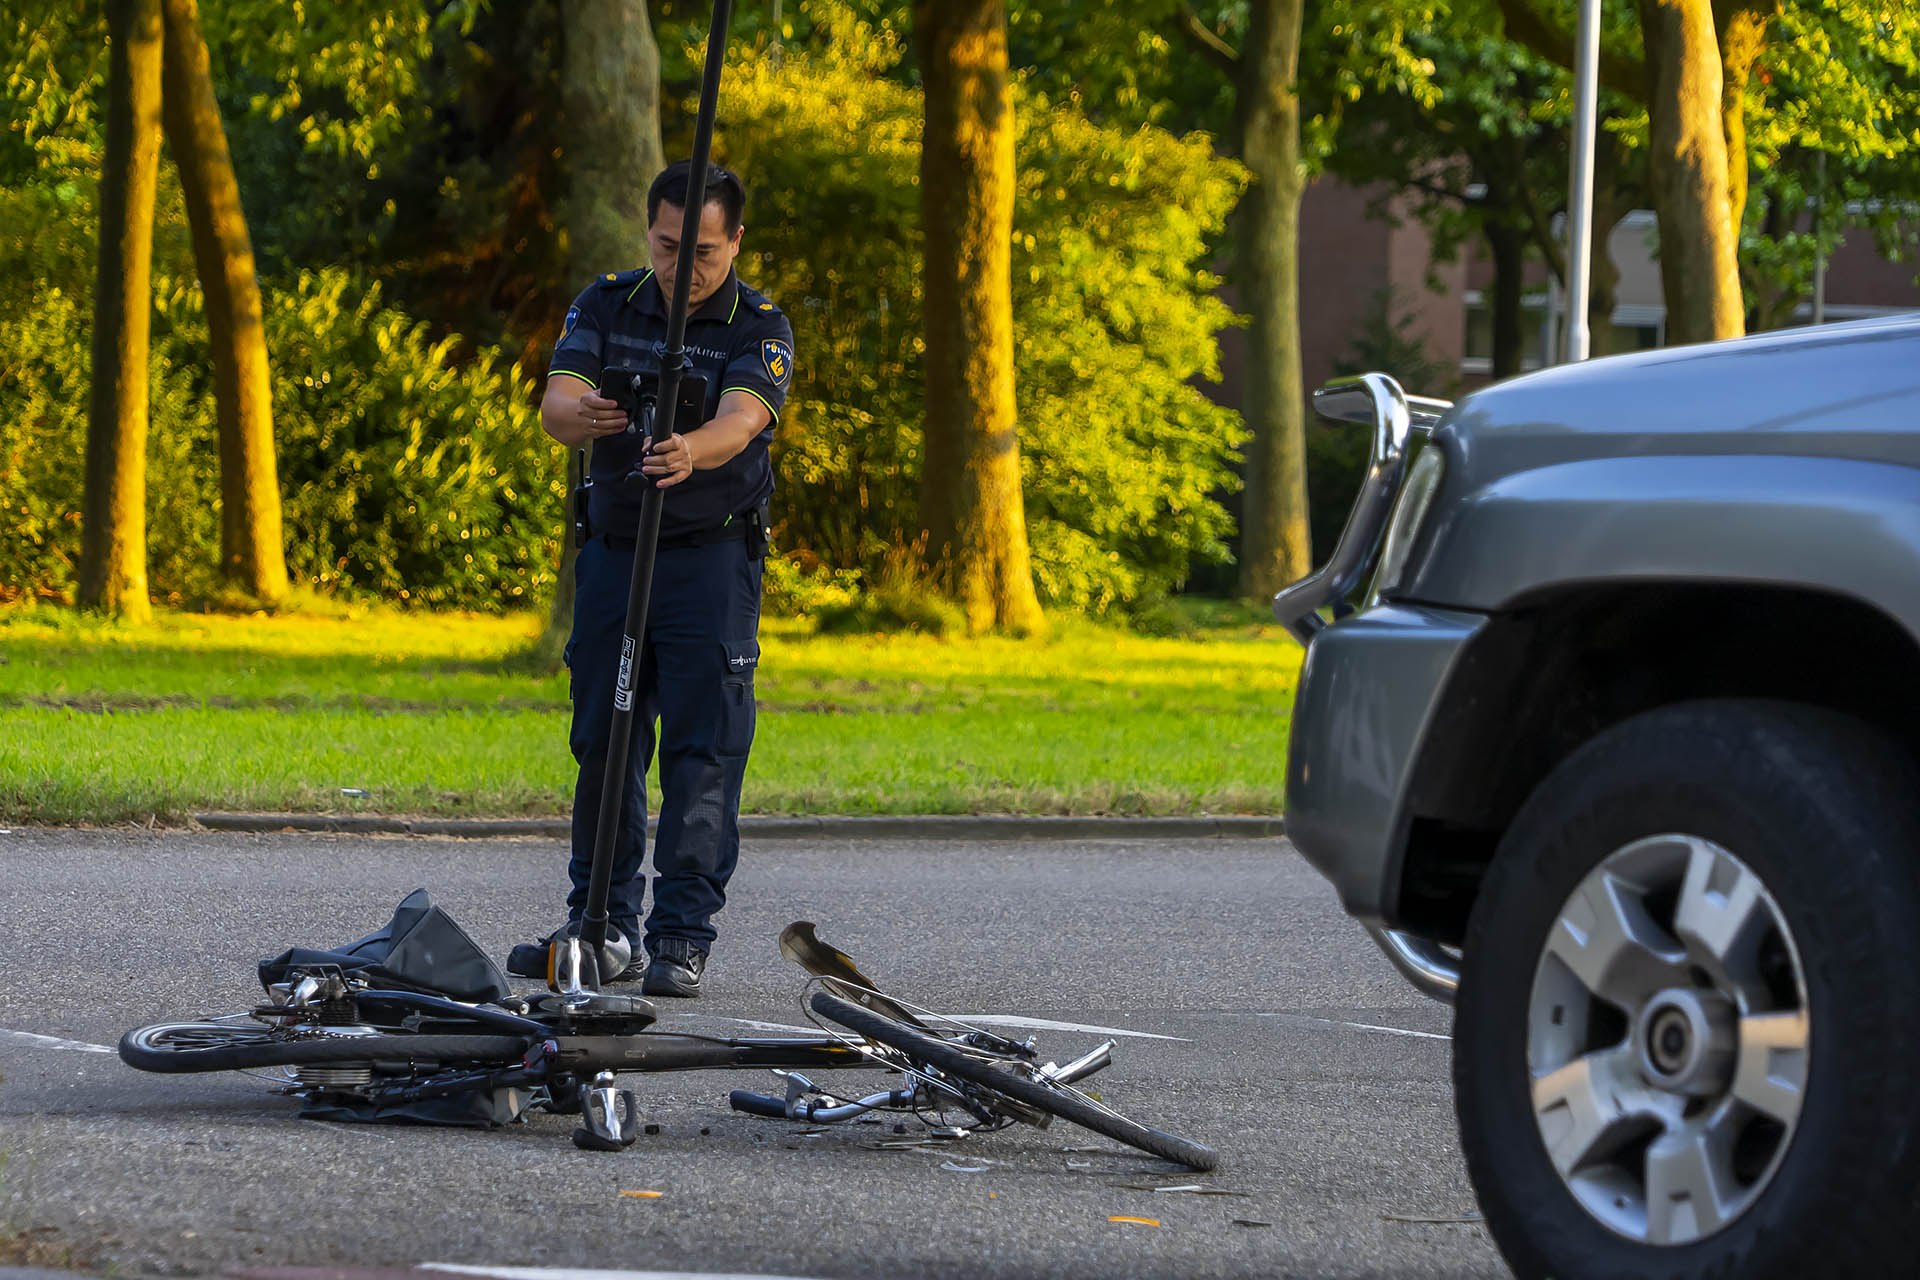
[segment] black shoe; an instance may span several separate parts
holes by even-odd
[[[668,937],[654,940],[650,963],[646,967],[642,990],[645,995],[690,998],[698,997],[707,952],[688,940]]]
[[[634,947],[634,957],[620,972],[603,980],[607,984],[633,982],[641,980],[650,966],[649,958],[639,948]]]
[[[510,951],[506,964],[508,975],[535,979],[544,981],[547,976],[548,954],[551,943],[549,939],[537,942],[516,944]]]

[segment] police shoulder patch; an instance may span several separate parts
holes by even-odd
[[[772,381],[778,386],[786,386],[792,374],[792,352],[788,343],[780,339],[764,339],[761,345],[763,363]]]
[[[635,269],[624,272],[612,272],[603,274],[595,283],[598,287],[616,289],[632,283],[640,279],[649,272],[645,269]]]
[[[577,324],[579,317],[579,308],[577,306],[569,308],[564,321],[561,337],[561,342],[570,336]]]
[[[769,302],[762,302],[758,304],[758,308],[762,311],[770,311],[774,310],[774,305]]]

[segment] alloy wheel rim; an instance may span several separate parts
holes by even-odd
[[[1728,1227],[1755,1203],[1775,1176],[1797,1128],[1807,1083],[1811,1028],[1804,969],[1787,922],[1761,878],[1728,849],[1698,837],[1669,833],[1637,841],[1612,852],[1575,887],[1554,919],[1534,976],[1528,1011],[1528,1057],[1532,1112],[1547,1154],[1570,1193],[1596,1220],[1625,1238],[1662,1247],[1696,1243]]]

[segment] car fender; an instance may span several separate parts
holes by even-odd
[[[1796,585],[1852,596],[1879,608],[1920,638],[1920,470],[1897,464],[1860,460],[1783,456],[1640,455],[1567,462],[1512,473],[1445,504],[1407,594],[1413,600],[1489,614],[1505,610],[1544,590],[1572,584],[1686,581]]]

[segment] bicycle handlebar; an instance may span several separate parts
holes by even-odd
[[[910,1106],[914,1093],[910,1090],[876,1093],[861,1099],[839,1104],[824,1105],[817,1099],[808,1099],[791,1114],[783,1098],[736,1089],[729,1094],[729,1105],[734,1110],[768,1118],[797,1120],[820,1123],[830,1123],[850,1119],[869,1110]]]

